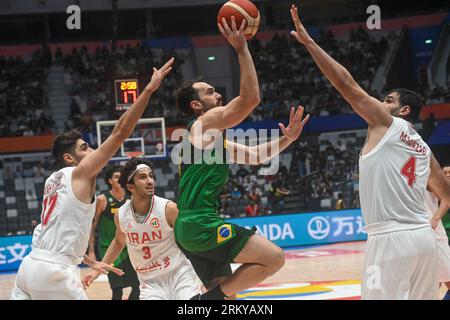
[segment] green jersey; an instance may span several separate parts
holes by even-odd
[[[441,220],[446,231],[447,236],[450,240],[450,209],[443,217]]]
[[[125,203],[127,199],[126,196],[122,201],[117,200],[109,191],[104,193],[103,194],[107,201],[106,208],[100,216],[99,221],[97,226],[99,234],[98,239],[99,248],[102,259],[103,258],[111,242],[114,238],[116,233],[116,226],[114,221],[114,217],[118,212],[120,207]],[[124,260],[128,257],[127,249],[125,248],[114,262],[114,266],[117,266]]]
[[[225,222],[218,215],[220,194],[229,177],[229,171],[227,162],[226,139],[223,137],[215,141],[213,149],[205,150],[201,150],[194,147],[185,136],[183,142],[183,146],[180,155],[178,195],[177,204],[179,212],[174,231],[176,240],[180,244],[186,249],[192,251],[207,251],[217,246],[217,235],[210,230],[216,229]],[[193,118],[189,123],[187,127],[188,131],[197,118]],[[221,238],[222,242],[231,238],[232,234],[226,239]],[[190,151],[190,155],[185,153]]]

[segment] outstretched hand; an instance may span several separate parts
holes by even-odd
[[[307,42],[312,40],[305,28],[301,22],[298,15],[298,8],[294,5],[293,4],[290,10],[290,11],[293,22],[294,22],[296,31],[292,31],[290,32],[292,36],[294,36],[297,40],[299,42],[303,44],[306,44]]]
[[[309,120],[310,116],[309,114],[302,120],[304,109],[303,107],[299,106],[296,112],[294,107],[291,108],[289,123],[289,124],[287,128],[281,123],[279,123],[279,126],[284,136],[291,141],[294,141],[298,139],[301,133],[304,126],[307,122]]]
[[[125,273],[122,270],[114,267],[113,266],[103,262],[96,261],[95,263],[90,266],[92,269],[96,271],[101,273],[106,274],[109,272],[113,272],[119,276],[121,276]]]
[[[157,90],[167,74],[172,70],[172,66],[174,62],[174,58],[172,58],[166,62],[160,69],[155,69],[157,68],[153,67],[153,74],[149,83],[146,87],[146,89],[151,90],[149,91],[153,92]]]
[[[82,283],[85,288],[90,286],[94,280],[98,278],[98,277],[101,273],[106,274],[109,272],[113,272],[119,276],[125,275],[124,274],[124,272],[120,269],[116,268],[111,265],[101,262],[97,261],[93,262],[90,266],[92,270],[84,276]]]
[[[243,20],[239,29],[237,29],[235,18],[233,15],[231,18],[231,29],[225,18],[222,18],[222,24],[218,23],[218,28],[222,34],[233,47],[237,51],[247,47],[247,42],[243,33],[245,29],[247,21],[248,20],[244,19]]]

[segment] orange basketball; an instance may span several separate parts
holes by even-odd
[[[231,17],[234,16],[235,18],[237,28],[239,29],[243,20],[246,19],[247,21],[246,27],[244,30],[244,35],[247,40],[251,39],[256,33],[258,29],[260,20],[260,14],[257,7],[249,0],[230,0],[223,5],[219,11],[217,19],[218,23],[222,24],[222,18],[224,17],[231,29]]]

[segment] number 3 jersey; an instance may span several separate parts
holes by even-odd
[[[41,219],[41,223],[36,229],[33,239],[33,250],[31,255],[38,259],[51,259],[57,261],[63,259],[67,259],[77,266],[82,260],[87,248],[93,219],[95,212],[96,201],[90,204],[86,204],[77,199],[72,190],[72,173],[76,167],[67,167],[51,174],[45,183]]]
[[[151,207],[144,220],[140,222],[133,209],[131,200],[128,200],[119,210],[119,225],[121,229],[126,235],[126,240],[129,257],[132,264],[136,271],[138,276],[142,281],[149,280],[173,270],[189,262],[175,242],[173,229],[168,224],[166,218],[166,206],[169,200],[153,195]]]
[[[429,225],[429,220],[425,208],[425,194],[430,172],[430,160],[431,150],[421,137],[409,123],[401,118],[393,117],[393,122],[381,140],[369,153],[360,156],[359,163],[360,191],[360,199],[362,212],[368,233],[389,232],[416,228]]]

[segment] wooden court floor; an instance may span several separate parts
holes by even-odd
[[[267,279],[261,284],[249,290],[244,291],[237,295],[238,299],[258,299],[316,300],[355,299],[360,299],[360,286],[361,272],[365,242],[350,242],[319,246],[289,249],[285,250],[286,262],[284,266],[278,273]],[[103,276],[96,280],[86,291],[88,299],[105,300],[111,299],[111,292],[107,279]],[[0,274],[0,300],[7,300],[13,287],[15,277],[15,273]],[[124,292],[124,300],[128,296],[130,289],[126,288]],[[88,272],[88,267],[81,270],[82,275]],[[445,288],[441,289],[441,296],[445,293]],[[234,268],[239,267],[235,264]]]

